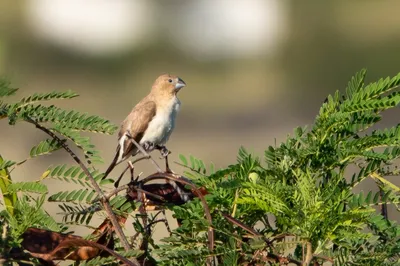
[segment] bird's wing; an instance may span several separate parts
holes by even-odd
[[[123,122],[119,134],[119,144],[117,148],[117,153],[120,153],[120,159],[122,160],[126,159],[126,157],[136,153],[136,149],[137,149],[130,139],[133,138],[138,144],[143,136],[150,122],[156,114],[156,103],[153,101],[145,101],[147,102],[140,103],[135,107]]]
[[[136,155],[137,149],[130,139],[131,137],[138,143],[139,143],[144,134],[145,130],[147,129],[148,125],[155,115],[156,113],[156,105],[154,101],[146,101],[140,103],[136,106],[133,109],[126,119],[122,122],[118,140],[118,144],[115,156],[113,160],[106,171],[103,180],[112,171],[115,166],[124,160],[131,155]]]

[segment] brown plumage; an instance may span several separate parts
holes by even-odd
[[[116,165],[130,157],[136,155],[138,151],[137,147],[132,143],[131,138],[141,145],[152,144],[148,152],[156,147],[164,145],[168,140],[174,128],[176,116],[180,106],[180,102],[177,96],[178,91],[186,85],[184,81],[178,77],[165,74],[158,77],[154,83],[149,94],[144,98],[133,108],[131,112],[122,123],[120,129],[118,136],[118,143],[116,155],[105,173],[104,178],[111,172]]]

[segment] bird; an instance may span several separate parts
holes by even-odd
[[[157,78],[152,86],[150,93],[141,100],[132,110],[121,124],[118,136],[118,144],[114,158],[104,174],[103,179],[107,177],[109,173],[113,170],[115,166],[132,156],[136,156],[140,151],[132,141],[132,138],[148,152],[150,152],[155,149],[159,149],[164,157],[169,153],[165,146],[175,126],[176,118],[180,108],[181,103],[177,96],[178,92],[187,85],[182,79],[177,76],[167,74],[163,74]]]

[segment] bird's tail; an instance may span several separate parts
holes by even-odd
[[[118,145],[117,150],[117,151],[115,155],[113,160],[107,169],[102,179],[105,179],[115,167],[115,166],[121,162],[120,154],[121,150]]]
[[[117,147],[115,156],[113,160],[106,171],[104,177],[101,179],[105,179],[108,175],[114,168],[117,165],[126,159],[131,155],[132,155],[134,150],[132,149],[133,145],[131,142],[127,141],[127,135],[125,134],[119,139],[119,143]]]

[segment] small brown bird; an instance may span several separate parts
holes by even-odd
[[[133,139],[142,146],[145,150],[149,152],[155,149],[159,149],[165,157],[169,152],[164,146],[168,140],[174,128],[176,117],[180,107],[180,101],[177,97],[177,93],[186,85],[184,81],[178,77],[167,74],[165,74],[158,77],[154,83],[149,94],[136,105],[122,123],[120,129],[118,137],[118,144],[116,154],[112,162],[105,173],[104,179],[113,170],[115,166],[131,156],[135,156],[139,151],[131,139]]]

